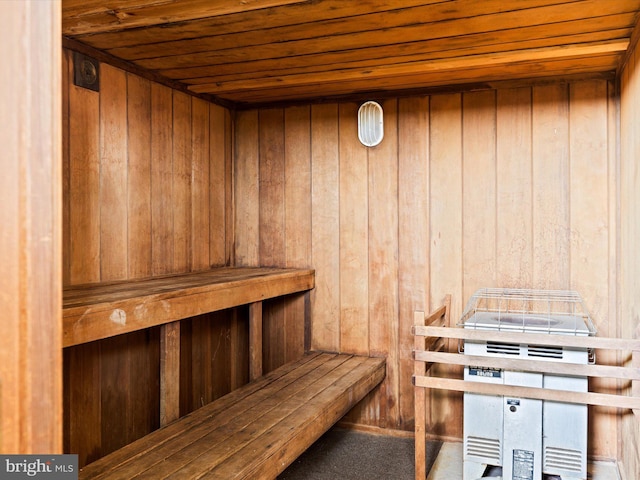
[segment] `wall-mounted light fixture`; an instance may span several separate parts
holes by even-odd
[[[371,147],[378,145],[382,140],[384,135],[383,112],[381,105],[373,101],[367,101],[361,105],[358,111],[358,136],[361,143],[366,146]]]

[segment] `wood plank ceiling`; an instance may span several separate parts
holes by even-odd
[[[240,106],[410,92],[469,84],[485,87],[503,81],[598,75],[614,76],[634,36],[640,0],[357,0],[62,0],[63,35],[173,81],[184,84],[190,91]]]

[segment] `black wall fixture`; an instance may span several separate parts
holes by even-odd
[[[74,62],[74,84],[77,86],[89,89],[98,92],[100,87],[100,63],[95,59],[78,52],[74,52],[73,60]]]

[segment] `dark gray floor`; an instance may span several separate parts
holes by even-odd
[[[284,480],[413,480],[415,475],[414,470],[414,443],[412,438],[401,438],[368,434],[351,430],[334,428],[324,435],[286,470],[277,478]],[[429,442],[427,446],[427,472],[435,460],[441,445],[439,442]]]

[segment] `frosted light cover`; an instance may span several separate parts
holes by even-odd
[[[358,111],[358,136],[361,143],[366,146],[371,147],[378,145],[382,140],[384,135],[383,120],[383,108],[376,102],[372,101],[368,101],[361,105]]]

